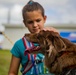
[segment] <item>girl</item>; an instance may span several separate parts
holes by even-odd
[[[21,39],[20,39],[17,41],[16,42],[11,50],[12,56],[12,57],[11,61],[8,75],[18,75],[18,72],[20,64],[22,65],[21,70],[22,74],[25,75],[38,75],[42,74],[40,75],[47,73],[48,71],[45,72],[45,71],[42,60],[44,57],[44,56],[40,54],[36,55],[36,59],[37,59],[36,63],[37,61],[36,66],[35,68],[34,66],[30,68],[25,72],[23,71],[27,68],[24,67],[27,66],[26,64],[28,60],[28,56],[26,55],[25,57],[24,52],[26,48],[25,44],[24,46],[24,42],[21,37]],[[31,1],[29,1],[23,8],[22,12],[23,18],[23,22],[24,24],[32,34],[35,33],[39,33],[40,30],[45,30],[46,32],[46,30],[58,32],[57,30],[51,27],[50,28],[46,27],[48,28],[44,28],[44,23],[46,22],[46,18],[47,18],[45,14],[44,8],[37,2]],[[38,72],[35,72],[36,71]]]

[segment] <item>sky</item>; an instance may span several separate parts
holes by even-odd
[[[45,15],[47,15],[47,19],[46,23],[50,24],[65,23],[76,23],[76,0],[33,0],[38,2],[44,7],[45,11]],[[23,6],[30,0],[0,0],[0,23],[14,23],[19,24],[17,23],[22,23],[22,10]],[[10,18],[9,16],[10,14]]]

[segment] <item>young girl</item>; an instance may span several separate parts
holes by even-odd
[[[21,63],[22,68],[21,66],[21,71],[23,75],[38,75],[42,74],[40,75],[45,74],[48,72],[44,70],[47,70],[44,68],[44,64],[43,64],[42,60],[44,57],[44,56],[40,54],[36,55],[36,59],[38,60],[34,60],[37,62],[36,65],[31,66],[33,67],[28,68],[29,65],[27,66],[28,56],[26,55],[24,55],[25,49],[26,51],[26,46],[24,45],[24,41],[23,42],[22,38],[17,41],[16,42],[11,50],[12,56],[11,62],[8,75],[18,75],[18,71]],[[59,32],[57,30],[51,27],[50,28],[46,27],[48,28],[44,28],[44,23],[46,22],[46,18],[44,9],[38,2],[30,1],[23,7],[22,13],[23,17],[23,22],[24,24],[32,34],[35,33],[39,33],[40,30],[46,30],[44,31],[48,30],[50,31]],[[26,73],[25,71],[24,73],[25,69],[27,69]],[[31,59],[30,61],[32,61]],[[25,67],[26,65],[27,67]]]

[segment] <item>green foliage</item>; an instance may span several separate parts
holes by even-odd
[[[11,55],[10,50],[0,50],[0,75],[8,75],[9,65],[10,67]],[[18,74],[20,75],[20,73]]]
[[[10,50],[0,50],[0,75],[8,75],[9,65],[10,67],[11,55]],[[54,75],[52,74],[40,74],[43,75]],[[18,75],[21,75],[20,70]]]

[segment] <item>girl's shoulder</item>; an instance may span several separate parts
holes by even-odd
[[[22,38],[21,37],[20,39],[19,39],[14,43],[17,44],[23,43]]]
[[[22,38],[18,39],[14,44],[14,46],[21,47],[25,46],[24,45]]]
[[[21,56],[25,49],[22,38],[20,39],[15,42],[13,48],[12,46],[11,52],[14,56],[18,57],[22,57]]]
[[[14,46],[22,50],[23,49],[25,49],[23,40],[22,39],[21,37],[20,39],[19,39],[15,42]]]

